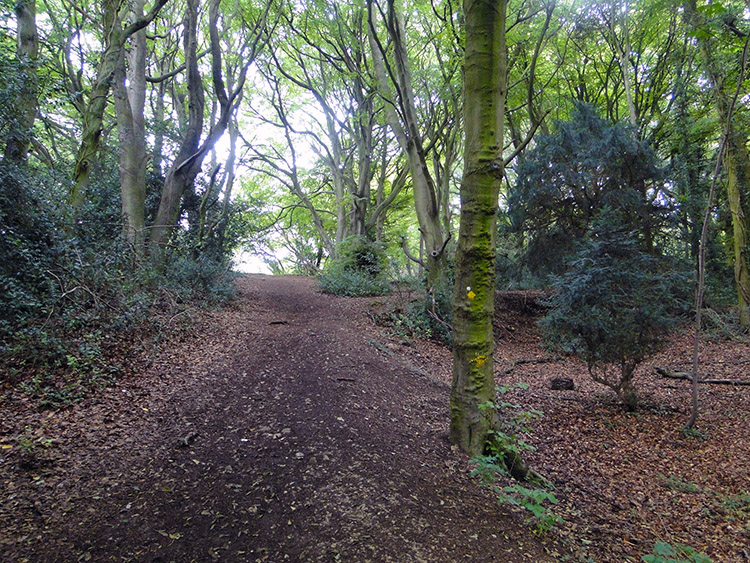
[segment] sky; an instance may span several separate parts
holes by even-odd
[[[252,273],[271,274],[271,271],[261,258],[256,255],[241,250],[237,252],[234,257],[235,265],[234,270],[243,273]]]

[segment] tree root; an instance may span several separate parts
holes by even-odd
[[[552,483],[542,475],[530,467],[522,457],[515,451],[506,449],[499,451],[503,458],[506,468],[511,476],[518,481],[522,481],[546,489],[553,488]]]
[[[495,456],[498,462],[504,466],[508,474],[514,479],[518,481],[525,482],[538,487],[547,489],[554,488],[551,482],[542,475],[530,467],[520,454],[516,448],[502,444],[498,441],[497,437],[491,434],[486,445],[485,453]]]

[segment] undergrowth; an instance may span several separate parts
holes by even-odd
[[[376,322],[382,326],[389,327],[394,335],[404,340],[409,340],[415,338],[422,338],[439,342],[450,346],[452,329],[451,323],[452,315],[453,270],[450,263],[444,278],[428,292],[425,287],[425,281],[417,278],[406,280],[400,285],[408,288],[409,301],[394,310],[378,316]]]
[[[340,243],[337,249],[337,255],[328,261],[324,270],[318,275],[318,282],[322,292],[347,297],[374,296],[387,294],[392,289],[388,274],[388,259],[384,247],[379,243],[371,241],[363,237],[349,237]]]
[[[33,398],[43,407],[64,407],[80,402],[93,390],[112,384],[129,365],[135,353],[156,345],[165,335],[189,319],[190,307],[223,303],[230,299],[233,292],[228,264],[205,257],[196,260],[182,253],[177,253],[158,265],[146,259],[136,261],[127,247],[116,245],[107,249],[70,246],[63,251],[58,261],[45,270],[46,290],[39,297],[40,304],[34,313],[3,326],[0,335],[0,386],[18,390]]]
[[[652,554],[643,556],[642,559],[645,563],[712,563],[711,558],[686,545],[675,543],[674,545],[664,542],[656,542]]]
[[[534,523],[534,533],[542,534],[550,530],[554,525],[562,523],[563,519],[552,511],[549,505],[555,505],[559,502],[553,492],[544,487],[528,488],[516,483],[502,487],[499,482],[510,477],[506,456],[512,452],[518,454],[535,448],[524,441],[523,435],[530,431],[529,422],[542,417],[543,413],[537,409],[524,410],[521,405],[503,401],[497,403],[489,401],[479,408],[499,410],[504,415],[498,417],[501,422],[489,442],[485,454],[474,458],[470,461],[476,466],[471,475],[479,477],[482,485],[492,490],[497,497],[500,504],[506,503],[521,507],[531,514],[530,521]],[[514,386],[503,386],[496,389],[498,395],[503,395],[514,388],[527,389],[527,385],[520,383]]]

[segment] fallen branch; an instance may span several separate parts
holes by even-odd
[[[655,369],[658,374],[665,378],[692,381],[692,375],[686,372],[676,372],[658,367]],[[750,381],[727,379],[699,379],[697,383],[708,384],[716,384],[742,386],[750,386]]]

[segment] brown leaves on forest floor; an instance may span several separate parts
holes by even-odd
[[[520,517],[500,508],[477,488],[462,457],[445,439],[447,413],[445,381],[399,357],[400,347],[365,315],[376,299],[347,300],[320,294],[310,278],[247,276],[238,280],[239,297],[231,308],[205,312],[194,322],[194,337],[172,342],[140,373],[134,374],[79,406],[63,411],[38,412],[19,395],[6,396],[0,427],[0,443],[12,446],[0,454],[0,558],[11,561],[473,561],[533,562],[554,561],[558,550],[555,538],[533,538]],[[21,451],[27,446],[34,458],[25,462]]]
[[[544,411],[544,417],[531,423],[533,431],[524,439],[537,450],[526,454],[532,465],[553,482],[559,503],[553,510],[565,520],[552,533],[578,547],[582,557],[590,556],[595,561],[640,561],[642,555],[650,554],[656,541],[685,544],[712,557],[714,561],[740,562],[750,560],[750,390],[747,386],[700,385],[700,412],[696,432],[686,433],[682,430],[690,411],[690,382],[660,378],[655,367],[689,372],[693,342],[690,334],[676,334],[667,348],[639,368],[636,383],[643,403],[635,413],[626,413],[609,390],[591,381],[584,364],[574,358],[551,357],[542,346],[535,322],[538,311],[527,307],[514,291],[510,296],[498,295],[496,367],[497,384],[511,387],[501,400]],[[703,377],[750,381],[750,340],[708,340],[701,343],[701,372]],[[431,369],[450,374],[450,354],[427,343],[414,347],[438,363]],[[576,386],[573,391],[550,390],[552,378],[571,378]],[[530,386],[526,390],[514,386],[517,382]]]
[[[639,369],[638,384],[644,404],[635,414],[624,413],[607,390],[591,382],[583,365],[571,358],[550,358],[539,344],[532,295],[517,293],[500,300],[496,324],[498,384],[527,383],[528,389],[512,388],[502,399],[545,412],[526,440],[537,449],[527,454],[533,465],[553,482],[559,503],[553,510],[565,520],[541,538],[533,535],[522,510],[501,505],[471,477],[466,458],[447,443],[450,350],[431,341],[408,341],[373,323],[371,318],[412,298],[407,293],[384,298],[343,299],[319,295],[310,279],[249,276],[239,279],[240,297],[229,310],[203,312],[193,325],[194,336],[173,341],[140,373],[134,374],[77,407],[62,411],[37,411],[19,393],[2,403],[0,454],[0,559],[12,561],[170,561],[525,561],[640,561],[657,540],[687,544],[719,561],[750,561],[750,449],[747,429],[750,387],[701,386],[702,412],[695,438],[680,431],[688,413],[689,383],[656,377],[655,366],[684,372],[690,359],[690,338],[677,336],[668,349]],[[708,376],[750,379],[748,342],[705,342],[701,357]],[[568,377],[576,383],[573,391],[551,391],[551,378]]]

